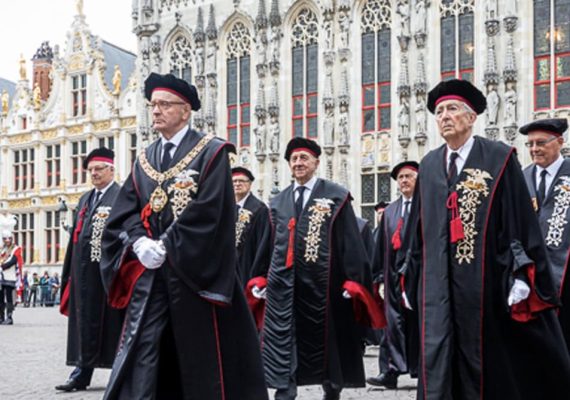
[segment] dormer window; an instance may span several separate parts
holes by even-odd
[[[72,81],[72,116],[75,117],[83,116],[86,114],[87,106],[87,79],[86,74],[80,74],[71,77]]]

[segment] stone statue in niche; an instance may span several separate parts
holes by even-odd
[[[281,32],[279,27],[277,26],[272,26],[271,29],[271,61],[275,62],[279,62],[280,38]]]
[[[349,145],[349,133],[348,108],[346,104],[341,104],[340,108],[339,127],[339,145]]]
[[[256,152],[260,154],[265,152],[265,124],[258,124],[254,129],[254,133],[256,141]]]
[[[279,135],[280,131],[278,119],[276,118],[272,118],[271,122],[270,131],[271,139],[270,144],[270,148],[272,153],[278,153],[279,151]]]
[[[325,146],[330,146],[334,145],[334,107],[325,107],[325,117],[323,123],[324,140]]]
[[[349,37],[350,21],[348,13],[344,12],[340,12],[342,13],[339,13],[339,22],[340,32],[339,36],[340,40],[341,48],[348,48],[349,42]]]
[[[397,7],[396,12],[400,17],[400,36],[410,37],[410,7],[406,0],[400,0]]]
[[[399,113],[398,114],[398,127],[399,125],[400,136],[405,137],[409,137],[409,126],[410,114],[408,102],[407,98],[403,98]]]
[[[487,20],[496,20],[498,17],[497,0],[487,0],[485,10],[486,8],[486,16]]]
[[[196,63],[196,75],[203,75],[204,71],[204,47],[202,46],[197,46],[195,51]]]
[[[426,133],[427,131],[427,116],[426,107],[425,103],[423,99],[417,99],[416,106],[415,108],[417,132],[422,133]]]
[[[416,12],[416,16],[415,33],[423,34],[427,33],[427,7],[426,0],[416,0],[415,8]]]
[[[487,105],[487,115],[488,125],[493,126],[497,124],[499,106],[500,104],[500,99],[497,90],[496,86],[492,84],[488,84]]]
[[[258,56],[259,64],[266,64],[267,62],[266,43],[264,39],[263,40],[264,35],[261,34],[256,37],[255,41],[256,45],[256,51]]]
[[[517,118],[517,100],[518,98],[516,90],[514,88],[514,83],[510,81],[507,85],[507,89],[504,96],[505,106],[505,126],[515,126]]]

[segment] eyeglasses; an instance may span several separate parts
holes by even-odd
[[[90,174],[102,172],[104,170],[110,166],[108,165],[104,165],[106,166],[99,166],[88,168],[87,169],[87,170]]]
[[[243,184],[251,182],[249,180],[239,179],[234,179],[232,182],[235,184]]]
[[[539,147],[543,147],[547,144],[559,138],[557,136],[553,136],[549,139],[545,140],[529,141],[525,143],[525,145],[527,148],[531,148],[534,146]]]
[[[162,111],[170,109],[174,104],[182,105],[187,103],[181,102],[168,101],[162,100],[157,100],[159,101],[155,101],[147,102],[147,107],[151,110],[152,110],[156,107],[157,107]]]

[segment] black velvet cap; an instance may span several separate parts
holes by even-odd
[[[419,164],[417,162],[413,161],[403,161],[395,166],[392,170],[390,175],[392,179],[397,180],[397,176],[400,170],[406,167],[414,170],[417,172],[419,168]]]
[[[380,209],[385,209],[389,204],[390,203],[383,201],[381,201],[377,203],[374,208],[376,212],[377,211]]]
[[[253,182],[255,179],[252,173],[247,168],[241,167],[235,167],[231,169],[232,175],[245,175],[249,180]]]
[[[553,118],[549,119],[542,119],[531,122],[523,126],[519,130],[519,132],[524,135],[528,135],[530,133],[536,131],[540,131],[555,135],[560,136],[568,129],[568,120],[565,118]]]
[[[293,151],[297,149],[302,149],[307,151],[313,155],[318,158],[321,154],[321,147],[313,140],[300,137],[296,137],[292,139],[288,143],[285,154],[285,158],[288,162],[290,159],[290,157]]]
[[[196,88],[184,80],[177,78],[172,74],[161,75],[156,73],[151,73],[145,81],[144,91],[146,99],[150,102],[153,91],[158,89],[170,92],[176,95],[190,104],[192,110],[197,111],[201,108],[201,104]]]
[[[486,108],[486,99],[482,92],[478,89],[469,81],[456,79],[451,79],[453,80],[442,81],[431,90],[428,95],[427,107],[432,114],[435,113],[435,109],[439,102],[446,100],[458,100],[464,102],[478,114],[483,113]]]
[[[90,161],[100,161],[112,164],[114,163],[114,152],[106,147],[101,147],[93,150],[87,155],[83,162],[83,168],[86,170]]]

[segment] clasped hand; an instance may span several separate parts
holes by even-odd
[[[140,237],[133,245],[133,249],[139,260],[147,269],[157,269],[163,264],[166,258],[166,251],[162,241],[153,240],[147,237]]]

